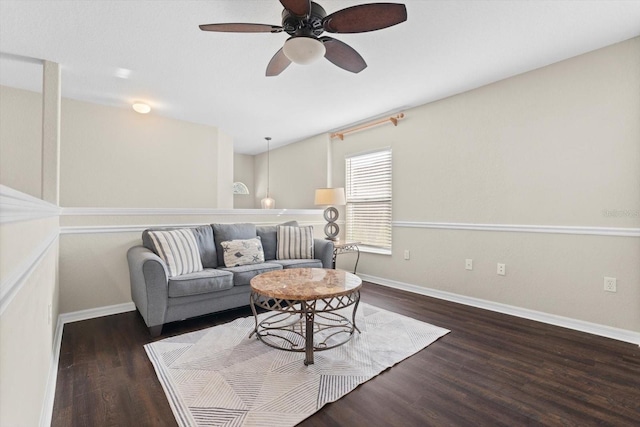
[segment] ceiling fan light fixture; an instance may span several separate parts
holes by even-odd
[[[323,43],[319,40],[313,37],[297,36],[288,39],[285,43],[283,48],[283,52],[288,59],[297,64],[305,65],[313,63],[325,55],[326,49]]]

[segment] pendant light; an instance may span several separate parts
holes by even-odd
[[[262,209],[275,209],[275,200],[269,196],[269,186],[270,164],[270,143],[271,137],[264,137],[267,141],[267,185],[266,197],[261,200],[261,205]]]

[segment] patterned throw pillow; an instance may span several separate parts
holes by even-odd
[[[223,249],[224,261],[226,267],[235,267],[243,265],[255,264],[259,264],[265,261],[263,249],[260,237],[242,240],[235,240],[220,242]]]
[[[194,235],[191,229],[179,229],[170,231],[150,231],[148,234],[155,246],[158,256],[164,260],[169,270],[169,276],[171,277],[194,272],[202,271],[203,268],[197,243]]]
[[[292,226],[277,226],[277,259],[281,260],[290,259],[314,259],[314,249],[313,226],[296,227]]]

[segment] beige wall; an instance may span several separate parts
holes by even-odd
[[[234,154],[234,182],[243,182],[249,189],[249,195],[234,195],[234,208],[241,209],[252,209],[256,207],[254,204],[255,195],[254,176],[254,155]]]
[[[41,197],[42,163],[42,94],[38,93],[4,86],[0,86],[0,184],[7,186],[35,197]]]
[[[640,238],[415,228],[405,228],[401,222],[529,225],[640,228],[640,56],[640,37],[436,102],[408,110],[398,127],[386,125],[333,141],[333,186],[344,186],[344,156],[389,146],[393,150],[394,221],[393,256],[363,254],[358,271],[372,276],[633,331],[640,331]],[[303,148],[312,145],[312,139],[280,149],[282,157],[305,156]],[[617,277],[618,293],[603,292],[603,276]],[[324,177],[321,170],[304,182],[296,183],[300,188]],[[496,263],[506,263],[507,275],[503,277],[496,274]],[[464,270],[464,259],[474,259],[474,270]],[[402,259],[405,248],[411,251],[410,261]],[[321,154],[309,149],[306,158]],[[338,265],[349,268],[346,256]],[[610,215],[611,210],[629,213]]]
[[[315,189],[326,187],[327,159],[327,135],[322,134],[301,142],[276,149],[272,149],[270,155],[270,196],[275,199],[277,208],[296,209],[315,209],[314,202]],[[265,197],[267,182],[267,154],[263,153],[255,156],[255,206],[260,206],[260,200]]]
[[[155,207],[212,208],[217,207],[219,199],[230,204],[231,190],[225,195],[219,195],[218,184],[232,179],[218,176],[219,164],[233,164],[233,154],[228,137],[224,136],[224,141],[219,144],[219,134],[216,128],[166,118],[152,114],[142,115],[132,110],[105,106],[63,98],[62,108],[61,153],[61,206],[70,207]]]
[[[232,209],[234,202],[233,194],[234,160],[233,138],[220,130],[218,132],[217,155],[217,167],[215,171],[217,182],[217,202],[216,207],[222,209]]]

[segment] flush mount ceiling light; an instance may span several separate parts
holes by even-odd
[[[132,105],[133,110],[141,114],[146,114],[150,112],[151,111],[151,107],[147,104],[139,102],[137,102]]]
[[[292,37],[287,40],[284,45],[283,50],[284,55],[291,61],[297,64],[307,65],[316,61],[325,56],[326,49],[323,43],[316,38],[306,37]]]

